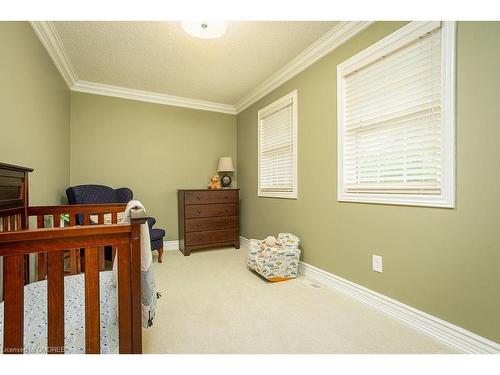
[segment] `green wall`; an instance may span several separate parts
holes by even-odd
[[[51,205],[60,204],[64,190],[69,183],[69,147],[70,91],[32,29],[28,22],[0,22],[0,162],[30,167],[34,168],[34,172],[30,174],[30,201],[32,205]],[[0,301],[3,297],[2,260],[0,256]],[[32,255],[30,269],[33,278],[35,269],[34,257]]]
[[[498,88],[500,84],[500,22],[459,22],[457,38],[457,205],[455,209],[445,209],[336,202],[336,65],[404,25],[396,22],[378,22],[237,116],[79,93],[71,93],[27,22],[0,22],[0,161],[29,166],[35,169],[30,182],[32,204],[59,204],[68,184],[96,183],[129,187],[168,232],[168,240],[177,239],[177,211],[176,188],[205,188],[220,156],[238,156],[238,184],[242,190],[242,235],[259,238],[282,231],[296,232],[302,239],[303,260],[496,341],[500,342],[500,271],[500,249],[497,232],[500,221],[500,204],[497,199],[500,176],[496,167],[500,161]],[[299,96],[299,200],[257,198],[257,110],[296,88]],[[384,256],[384,274],[371,271],[371,254]]]
[[[142,102],[96,95],[72,92],[71,100],[71,185],[93,183],[119,187],[125,186],[132,189],[136,198],[142,201],[151,216],[157,219],[157,226],[167,230],[167,241],[178,239],[177,208],[177,189],[188,188],[206,188],[211,175],[216,173],[219,156],[231,156],[236,163],[236,117],[232,115]]]
[[[500,22],[459,22],[457,30],[457,204],[455,209],[446,209],[337,202],[336,65],[401,27],[405,23],[381,22],[373,25],[238,115],[238,175],[242,199],[242,235],[248,238],[260,238],[285,230],[301,236],[304,261],[391,297],[500,343],[500,249],[498,235],[500,219],[500,204],[498,199],[500,152],[498,141],[500,137],[498,90],[500,86]],[[298,90],[299,198],[295,200],[264,198],[257,198],[257,110],[295,89]],[[384,270],[382,274],[371,271],[371,254],[383,255]]]
[[[34,168],[34,172],[30,175],[30,204],[60,204],[64,190],[69,182],[69,143],[70,91],[30,26],[28,22],[0,22],[0,161]]]

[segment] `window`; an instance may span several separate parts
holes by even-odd
[[[262,109],[258,113],[258,196],[263,197],[292,198],[297,198],[297,91],[294,91]]]
[[[455,179],[454,128],[454,70],[455,22],[413,22],[341,64],[337,68],[338,100],[338,201],[346,201],[447,207],[454,207]]]

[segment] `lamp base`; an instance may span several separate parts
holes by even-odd
[[[230,176],[226,174],[223,174],[220,180],[222,187],[222,188],[226,188],[226,189],[231,187],[232,180]]]

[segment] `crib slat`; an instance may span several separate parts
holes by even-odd
[[[48,276],[47,274],[48,292],[48,354],[64,354],[64,251],[55,251],[48,253]]]
[[[46,276],[47,258],[47,254],[45,253],[40,253],[37,255],[38,261],[38,280],[45,280]]]
[[[100,271],[104,271],[105,269],[105,248],[103,247],[99,247],[99,269]],[[98,224],[104,224],[104,213],[99,213],[98,216]]]
[[[16,229],[16,217],[17,216],[13,215],[11,216],[10,217],[10,231],[15,231]]]
[[[69,250],[69,273],[72,275],[77,274],[81,272],[80,267],[80,262],[79,258],[80,254],[80,250],[78,249],[73,249]],[[69,226],[75,226],[76,224],[76,214],[70,213],[69,214]]]
[[[85,330],[86,352],[88,354],[96,354],[100,353],[100,312],[99,281],[98,258],[98,248],[85,248]]]
[[[16,217],[16,226],[17,230],[20,230],[22,227],[21,214],[17,214]]]
[[[134,354],[142,354],[142,324],[141,301],[141,250],[140,229],[140,225],[132,225],[131,236],[131,283],[132,317],[132,333],[133,347],[132,349]]]
[[[4,337],[3,350],[4,354],[23,354],[24,314],[24,260],[22,255],[4,256],[3,263],[4,309]]]
[[[60,214],[54,214],[53,217],[53,227],[56,228],[60,227]]]
[[[59,228],[61,225],[61,217],[59,213],[53,214],[53,220],[52,225],[53,223],[53,228]],[[48,265],[47,267],[47,279],[48,277]],[[48,260],[47,261],[48,263]]]
[[[0,219],[2,222],[2,231],[4,232],[8,232],[9,230],[9,217],[7,216],[5,216]]]
[[[119,352],[122,354],[128,354],[132,353],[132,333],[131,324],[132,320],[131,291],[131,270],[130,245],[122,245],[118,247],[117,257],[118,271],[118,300],[119,304],[118,308],[119,326]]]
[[[37,254],[38,276],[38,280],[44,280],[46,277],[46,267],[47,257],[46,253],[40,253],[38,254]],[[38,215],[37,218],[37,228],[44,228],[44,216],[42,215]]]
[[[37,228],[44,228],[44,215],[38,215],[37,218]]]
[[[83,256],[80,257],[80,266],[82,270],[85,270],[87,266],[86,251]],[[83,224],[86,225],[90,225],[91,223],[90,213],[85,213],[83,216]]]
[[[72,275],[78,274],[80,271],[78,265],[79,267],[79,259],[80,253],[79,255],[80,250],[78,249],[72,249],[70,250],[69,251],[69,273]]]
[[[77,273],[85,272],[84,271],[84,260],[82,260],[82,254],[80,249],[77,249],[76,255],[77,259]]]
[[[118,215],[116,212],[112,212],[114,213],[111,213],[111,223],[113,224],[117,224],[118,220]],[[115,247],[114,245],[112,248],[112,264],[114,264],[114,260],[116,255],[117,249],[116,245]]]

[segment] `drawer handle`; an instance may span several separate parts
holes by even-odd
[[[199,223],[197,223],[197,226],[200,227],[202,225]]]
[[[229,224],[231,222],[227,221],[226,220],[225,224]]]
[[[197,213],[200,214],[201,212],[201,210],[198,210]]]
[[[198,201],[200,199],[202,198],[199,196],[197,196]]]

